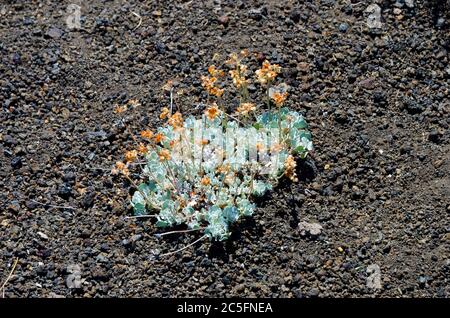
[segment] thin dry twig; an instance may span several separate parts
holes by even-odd
[[[161,257],[168,256],[174,254],[175,254],[184,250],[206,238],[207,238],[207,235],[203,235],[203,236],[191,243],[175,251],[174,251],[159,255]]]
[[[2,298],[5,298],[5,289],[6,285],[11,278],[14,272],[18,262],[18,258],[16,258],[14,262],[13,266],[8,276],[5,281],[0,288],[0,289],[2,292]]]
[[[139,18],[139,22],[138,25],[132,30],[134,31],[140,27],[142,23],[143,20],[141,16],[135,12],[132,11],[131,13],[137,17]]]

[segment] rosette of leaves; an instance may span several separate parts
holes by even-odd
[[[257,117],[256,122],[245,127],[240,126],[236,121],[229,121],[225,130],[222,126],[222,117],[219,116],[212,121],[190,117],[183,122],[187,131],[198,125],[209,129],[201,130],[201,138],[209,141],[207,145],[199,145],[196,136],[186,134],[182,139],[170,126],[160,128],[159,132],[163,133],[165,137],[161,147],[172,151],[170,145],[172,140],[182,140],[186,143],[182,146],[192,149],[180,155],[174,154],[168,161],[161,161],[155,149],[146,154],[146,162],[141,175],[147,181],[140,184],[131,201],[136,215],[144,215],[153,210],[157,211],[157,219],[156,226],[163,228],[185,223],[189,229],[202,231],[212,240],[226,240],[230,234],[230,226],[242,218],[253,214],[256,205],[250,201],[255,196],[262,196],[271,189],[284,170],[284,162],[290,153],[304,159],[312,148],[311,135],[307,129],[307,125],[302,115],[284,108],[275,113],[267,112]],[[245,143],[236,143],[227,139],[216,140],[221,133],[225,135],[231,130],[235,140],[247,140],[252,144],[259,142],[266,143],[268,135],[273,134],[277,140],[287,146],[281,149],[266,162],[252,159],[249,150],[238,151],[240,147],[245,147]],[[230,154],[222,161],[216,159],[214,152],[217,148],[217,141]],[[272,168],[269,174],[263,172],[268,166]],[[225,170],[219,167],[228,167]]]

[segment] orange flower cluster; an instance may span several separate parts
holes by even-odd
[[[270,149],[271,153],[274,154],[280,152],[283,148],[283,146],[281,144],[277,143],[276,143],[272,145]]]
[[[141,104],[138,100],[134,99],[132,99],[128,101],[128,105],[132,106],[133,107],[137,107],[141,106]]]
[[[205,114],[210,121],[214,120],[220,113],[221,112],[216,104],[213,104],[213,105],[207,108],[205,112]]]
[[[123,106],[116,105],[114,109],[114,113],[119,114],[120,114],[126,111],[127,109],[127,105],[121,105]]]
[[[253,103],[242,103],[236,110],[236,112],[240,115],[244,116],[248,116],[249,113],[256,110],[256,105]]]
[[[159,153],[159,157],[160,161],[165,161],[170,160],[171,157],[170,154],[169,150],[165,149],[162,149]]]
[[[138,149],[137,149],[140,154],[146,154],[148,150],[148,149],[145,145],[141,143],[140,145],[139,143]]]
[[[238,63],[236,69],[228,71],[232,79],[234,85],[239,89],[247,85],[248,85],[249,81],[244,77],[247,73],[247,66],[242,64]]]
[[[163,107],[160,115],[159,116],[160,119],[162,120],[169,116],[170,112],[170,111],[167,107]]]
[[[127,151],[125,154],[125,161],[128,162],[132,162],[136,160],[138,153],[136,150],[130,150],[132,151]]]
[[[270,64],[269,61],[265,60],[262,65],[261,69],[257,70],[256,73],[257,79],[262,85],[266,85],[268,83],[272,82],[281,71],[281,67],[279,65],[275,64]]]
[[[209,74],[210,73],[211,77],[203,76],[201,77],[202,83],[202,85],[209,94],[217,97],[221,97],[224,93],[224,89],[220,89],[215,85],[218,77],[223,77],[225,73],[221,70],[216,69],[215,65],[211,65],[208,69]]]
[[[154,135],[152,131],[149,130],[145,130],[140,133],[141,137],[148,139],[151,139],[153,136]]]
[[[173,80],[169,80],[163,85],[162,89],[166,91],[168,91],[172,90],[173,86],[174,85]]]
[[[217,69],[214,65],[210,65],[208,68],[208,71],[209,73],[213,78],[222,77],[224,76],[224,71],[222,70]]]
[[[138,107],[142,105],[141,104],[139,101],[135,99],[132,99],[128,101],[127,104],[119,106],[120,105],[116,105],[114,108],[114,113],[119,114],[123,113],[128,110],[128,106],[134,107]]]
[[[125,175],[129,175],[129,171],[125,163],[118,161],[120,162],[116,162],[115,169],[113,169],[113,173],[118,172],[120,172],[124,174]]]
[[[271,97],[274,102],[275,103],[277,107],[281,107],[285,101],[287,97],[288,93],[286,92],[280,93],[282,92],[274,92]]]
[[[161,133],[156,133],[158,134],[154,135],[153,139],[156,144],[160,143],[160,142],[164,141],[165,137],[165,135]]]
[[[235,53],[231,53],[229,56],[229,59],[225,61],[225,63],[231,66],[235,66],[238,64],[240,64],[241,60],[248,56],[249,54],[249,50],[247,49],[243,49],[239,54],[239,55]]]
[[[225,174],[229,172],[230,170],[230,164],[228,163],[226,164],[224,164],[220,166],[216,169],[217,173],[221,174]]]
[[[180,112],[177,112],[171,116],[169,116],[168,123],[168,124],[174,128],[178,128],[183,126],[183,121],[182,116]]]
[[[204,176],[201,180],[201,184],[204,186],[208,186],[210,183],[210,178],[206,176]]]
[[[291,181],[295,182],[299,181],[298,180],[295,170],[296,166],[296,162],[293,156],[291,155],[289,155],[285,161],[284,165],[286,170],[285,169],[285,174]]]
[[[260,142],[257,142],[256,145],[256,150],[259,152],[263,152],[265,149],[264,144]]]

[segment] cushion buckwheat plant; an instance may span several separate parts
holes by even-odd
[[[140,137],[142,141],[135,150],[128,151],[125,155],[125,163],[117,162],[115,170],[122,173],[137,189],[132,198],[131,203],[137,216],[148,216],[155,217],[157,227],[165,228],[185,223],[189,231],[200,231],[211,240],[226,240],[230,234],[230,225],[242,218],[253,214],[255,207],[252,198],[262,195],[276,185],[279,179],[284,176],[296,182],[296,158],[304,159],[312,148],[311,135],[307,129],[307,125],[302,115],[283,107],[288,94],[286,84],[274,85],[276,79],[281,70],[280,66],[265,61],[254,77],[265,90],[265,97],[261,104],[250,100],[249,93],[247,88],[250,82],[247,66],[242,62],[250,57],[248,51],[244,50],[238,54],[232,54],[226,63],[231,68],[229,74],[239,96],[239,103],[234,107],[235,112],[227,114],[221,98],[224,93],[225,72],[213,65],[208,68],[209,76],[202,76],[202,84],[208,95],[205,111],[200,118],[188,117],[184,119],[180,112],[171,113],[172,107],[163,109],[160,115],[161,120],[167,120],[167,124],[154,131],[146,130],[141,132]],[[146,158],[139,183],[132,180],[127,167],[140,156]],[[258,112],[258,104],[266,105],[266,110]],[[169,82],[168,89],[172,93],[172,88]],[[155,214],[148,213],[156,210]]]

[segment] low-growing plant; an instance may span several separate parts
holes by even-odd
[[[249,57],[249,51],[245,50],[237,54],[232,54],[226,63],[231,68],[229,72],[234,86],[238,91],[239,100],[234,113],[227,113],[222,97],[225,91],[219,80],[225,81],[225,72],[213,65],[208,68],[209,76],[202,76],[202,84],[208,95],[204,113],[199,119],[191,116],[184,119],[180,112],[173,113],[172,93],[174,88],[170,82],[164,88],[170,92],[171,102],[170,108],[163,108],[159,118],[167,120],[167,124],[154,131],[148,130],[140,132],[142,141],[136,149],[128,151],[125,155],[125,162],[116,163],[116,171],[122,173],[137,189],[131,200],[135,215],[156,217],[156,226],[162,228],[185,224],[188,229],[183,232],[200,231],[210,240],[226,240],[230,234],[230,225],[242,218],[252,215],[255,209],[253,198],[264,194],[275,186],[283,176],[297,182],[296,169],[296,158],[304,159],[312,148],[311,135],[308,131],[306,122],[301,114],[283,107],[288,94],[288,88],[286,84],[273,85],[281,69],[278,65],[264,61],[261,68],[256,71],[256,80],[265,88],[264,104],[267,108],[258,114],[259,104],[251,101],[248,87],[249,83],[247,66],[241,62]],[[139,184],[133,181],[128,170],[129,164],[137,159],[140,154],[145,160]],[[117,108],[119,113],[126,109]],[[155,214],[148,213],[155,210]]]

